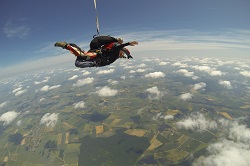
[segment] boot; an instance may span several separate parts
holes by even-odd
[[[64,50],[66,48],[67,44],[66,42],[57,42],[53,45],[56,47],[62,47]]]

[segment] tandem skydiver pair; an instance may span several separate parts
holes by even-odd
[[[130,53],[126,46],[133,46],[138,45],[138,41],[135,41],[124,43],[122,38],[116,38],[109,36],[96,36],[90,43],[90,48],[87,52],[83,50],[75,44],[73,43],[61,42],[57,42],[53,45],[57,47],[61,47],[64,49],[69,50],[72,54],[76,55],[75,66],[80,68],[93,67],[97,67],[106,66],[111,64],[117,60],[119,58],[129,58],[127,59],[133,58]]]

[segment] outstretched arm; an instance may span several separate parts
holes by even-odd
[[[129,58],[127,59],[133,58],[130,53],[128,49],[126,48],[122,48],[120,52],[121,53],[122,51],[123,55],[123,56],[120,57],[124,58]],[[124,52],[125,53],[127,57],[124,56]]]
[[[138,45],[138,42],[136,41],[131,41],[133,42],[129,42],[122,44],[121,44],[117,46],[116,45],[116,49],[120,49],[119,50],[125,47],[126,46],[130,46],[128,45],[133,46]]]
[[[129,42],[130,44],[128,45],[133,46],[140,44],[136,41]]]

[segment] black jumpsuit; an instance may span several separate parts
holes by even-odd
[[[118,44],[118,43],[114,45],[111,50],[101,50],[103,52],[95,58],[91,60],[85,60],[80,56],[78,56],[75,62],[75,66],[78,67],[83,68],[88,67],[92,67],[97,66],[95,67],[101,66],[105,66],[110,64],[117,60],[119,57],[119,53],[122,48],[129,45],[129,43],[122,44]],[[118,42],[116,38],[108,36],[97,36],[99,37],[95,37],[90,43],[90,48],[89,52],[95,52],[96,50],[100,50],[102,46],[106,44],[109,44],[114,42]]]

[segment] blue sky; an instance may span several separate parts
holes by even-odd
[[[211,54],[211,56],[220,54],[226,56],[230,54],[250,56],[250,0],[152,0],[97,0],[97,6],[99,15],[100,31],[102,35],[122,36],[125,41],[138,40],[140,45],[130,49],[135,52],[137,51],[147,53],[151,53],[158,50],[175,55],[190,54],[194,53],[199,54]],[[96,33],[95,14],[93,0],[55,0],[51,1],[47,0],[42,1],[26,0],[4,0],[0,7],[0,41],[1,45],[0,54],[0,69],[7,69],[7,67],[36,60],[42,58],[52,58],[56,61],[56,56],[65,54],[64,57],[69,53],[53,46],[56,41],[66,41],[78,44],[85,49],[88,49],[88,44],[92,37]],[[68,63],[74,63],[72,60]]]

